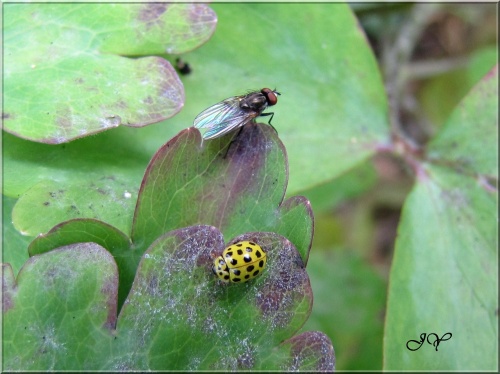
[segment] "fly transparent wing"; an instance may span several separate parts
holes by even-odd
[[[203,135],[203,139],[212,139],[223,135],[243,125],[253,118],[255,118],[254,113],[246,111],[240,108],[238,98],[229,98],[208,108],[197,116],[194,121],[193,126],[197,128],[206,128],[210,129]]]
[[[233,130],[242,126],[249,122],[254,116],[247,113],[244,115],[239,116],[231,119],[226,122],[219,125],[208,130],[203,136],[204,139],[211,139],[219,137],[225,135]]]
[[[202,112],[196,117],[194,121],[193,126],[197,128],[210,128],[216,126],[218,123],[226,121],[228,117],[229,118],[233,116],[238,114],[241,110],[239,106],[239,101],[235,98],[230,98],[218,103],[211,106]]]

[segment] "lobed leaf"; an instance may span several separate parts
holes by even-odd
[[[232,243],[243,240],[256,241],[268,254],[268,264],[262,275],[244,284],[224,284],[213,275],[211,269],[213,258],[225,248],[222,233],[211,226],[194,226],[167,233],[154,242],[143,256],[131,291],[119,316],[116,321],[116,293],[117,279],[116,266],[111,256],[95,243],[79,243],[33,257],[23,266],[16,283],[8,265],[3,272],[5,330],[4,334],[4,370],[66,370],[70,369],[103,370],[216,369],[231,370],[259,368],[265,370],[292,368],[296,370],[332,370],[334,366],[333,348],[327,337],[319,333],[307,333],[287,341],[306,321],[312,305],[312,294],[301,256],[287,239],[274,233],[248,233],[233,239]],[[90,222],[74,222],[82,225]]]
[[[92,357],[108,346],[112,340],[111,332],[116,323],[117,270],[116,265],[111,255],[99,245],[92,243],[80,243],[58,249],[42,255],[30,258],[24,265],[15,281],[9,265],[3,265],[3,287],[4,291],[3,306],[3,371],[32,370],[53,370],[73,368],[87,369],[99,367]]]
[[[113,256],[118,266],[120,283],[118,297],[118,305],[121,306],[127,296],[136,273],[137,265],[143,252],[134,251],[131,241],[125,234],[114,227],[98,220],[90,219],[75,219],[58,224],[45,234],[39,236],[31,242],[28,248],[29,255],[32,256],[48,252],[55,248],[57,248],[75,243],[96,243],[109,251]]]
[[[130,232],[131,220],[127,214],[136,203],[133,197],[137,196],[137,186],[127,186],[127,180],[119,175],[110,175],[102,177],[97,175],[81,174],[81,185],[67,190],[58,183],[47,180],[41,182],[29,190],[19,199],[14,208],[12,215],[16,229],[26,235],[36,235],[46,232],[59,223],[71,219],[77,219],[83,217],[102,220],[107,222],[126,232]],[[33,215],[33,211],[37,211],[37,215]],[[116,193],[121,188],[121,194]],[[41,215],[44,219],[40,220]]]
[[[159,57],[148,57],[133,59],[118,56],[114,54],[141,56],[165,53],[181,53],[197,47],[206,41],[214,31],[216,20],[214,13],[204,5],[200,4],[8,4],[5,8],[5,74],[4,129],[10,133],[23,138],[43,143],[58,144],[121,125],[132,126],[141,126],[162,121],[173,116],[182,108],[184,101],[184,89],[175,71],[168,61]]]
[[[244,284],[224,284],[211,273],[213,258],[222,252],[224,245],[222,234],[216,229],[208,226],[195,226],[169,233],[155,241],[145,254],[139,266],[137,277],[119,318],[118,329],[129,332],[119,336],[118,342],[124,342],[123,351],[132,352],[126,362],[147,363],[150,369],[164,368],[193,370],[197,369],[222,370],[250,369],[258,362],[261,355],[298,330],[309,314],[312,300],[308,278],[301,258],[288,240],[272,233],[249,233],[234,239],[231,243],[243,240],[255,240],[268,254],[268,265],[262,276]],[[116,357],[111,364],[110,370],[123,364],[122,357]],[[151,346],[138,346],[134,349],[129,345],[133,342],[151,342]],[[128,369],[139,369],[143,366],[127,366]],[[158,317],[150,319],[152,313]]]
[[[279,233],[293,242],[306,263],[313,235],[313,217],[309,202],[304,198],[296,197],[283,202],[288,176],[285,150],[275,131],[269,126],[251,123],[243,127],[241,134],[231,134],[206,142],[201,147],[201,136],[197,129],[187,129],[164,145],[153,157],[146,171],[140,191],[135,213],[131,239],[140,247],[147,246],[160,235],[173,229],[198,224],[208,224],[219,228],[227,238],[248,231],[269,231]]]

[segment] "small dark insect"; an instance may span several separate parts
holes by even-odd
[[[262,113],[267,107],[277,104],[279,92],[266,88],[261,89],[263,90],[251,92],[245,95],[231,97],[211,106],[199,114],[194,121],[193,126],[197,128],[206,128],[209,130],[203,135],[203,139],[211,139],[219,137],[243,126],[257,117],[262,116],[271,116],[268,123],[270,126],[274,114],[273,112],[267,113]]]
[[[191,73],[192,71],[192,69],[190,65],[186,62],[179,58],[176,59],[176,64],[175,66],[178,72],[182,75],[187,75]]]

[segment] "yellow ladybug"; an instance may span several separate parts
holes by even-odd
[[[242,241],[229,246],[223,251],[222,255],[217,257],[214,262],[212,269],[213,273],[220,279],[225,282],[242,283],[254,278],[261,274],[266,265],[266,253],[260,246],[253,242],[249,241]]]

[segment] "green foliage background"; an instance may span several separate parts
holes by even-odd
[[[316,215],[315,236],[307,267],[314,296],[312,314],[302,331],[318,330],[327,334],[336,350],[337,369],[438,370],[494,370],[498,368],[498,260],[497,256],[498,104],[497,50],[486,41],[463,51],[469,60],[443,74],[431,74],[422,79],[409,57],[398,74],[421,85],[412,95],[419,100],[416,118],[392,117],[385,83],[392,82],[380,44],[397,49],[396,37],[416,12],[429,10],[408,5],[399,7],[353,6],[356,14],[346,4],[213,4],[208,8],[145,8],[136,24],[128,7],[90,8],[98,5],[51,5],[53,11],[22,12],[16,7],[33,6],[5,4],[5,71],[3,154],[3,262],[12,264],[14,277],[28,258],[28,245],[34,237],[69,219],[96,218],[128,234],[132,231],[135,205],[146,166],[157,149],[186,127],[200,111],[226,97],[267,86],[281,91],[273,122],[287,151],[289,177],[286,196],[305,195]],[[438,352],[429,344],[414,352],[407,351],[405,343],[423,333],[453,333],[453,338],[441,344]],[[486,14],[457,4],[459,10],[437,9],[436,14],[448,12],[474,30],[484,28],[482,18]],[[157,55],[173,63],[178,54],[192,66],[192,74],[180,77]],[[419,126],[428,129],[424,141],[411,131]],[[380,43],[373,51],[364,32]],[[298,233],[308,224],[296,219]],[[88,345],[100,337],[84,337]],[[381,245],[397,235],[396,243]],[[22,28],[29,20],[32,29]]]

